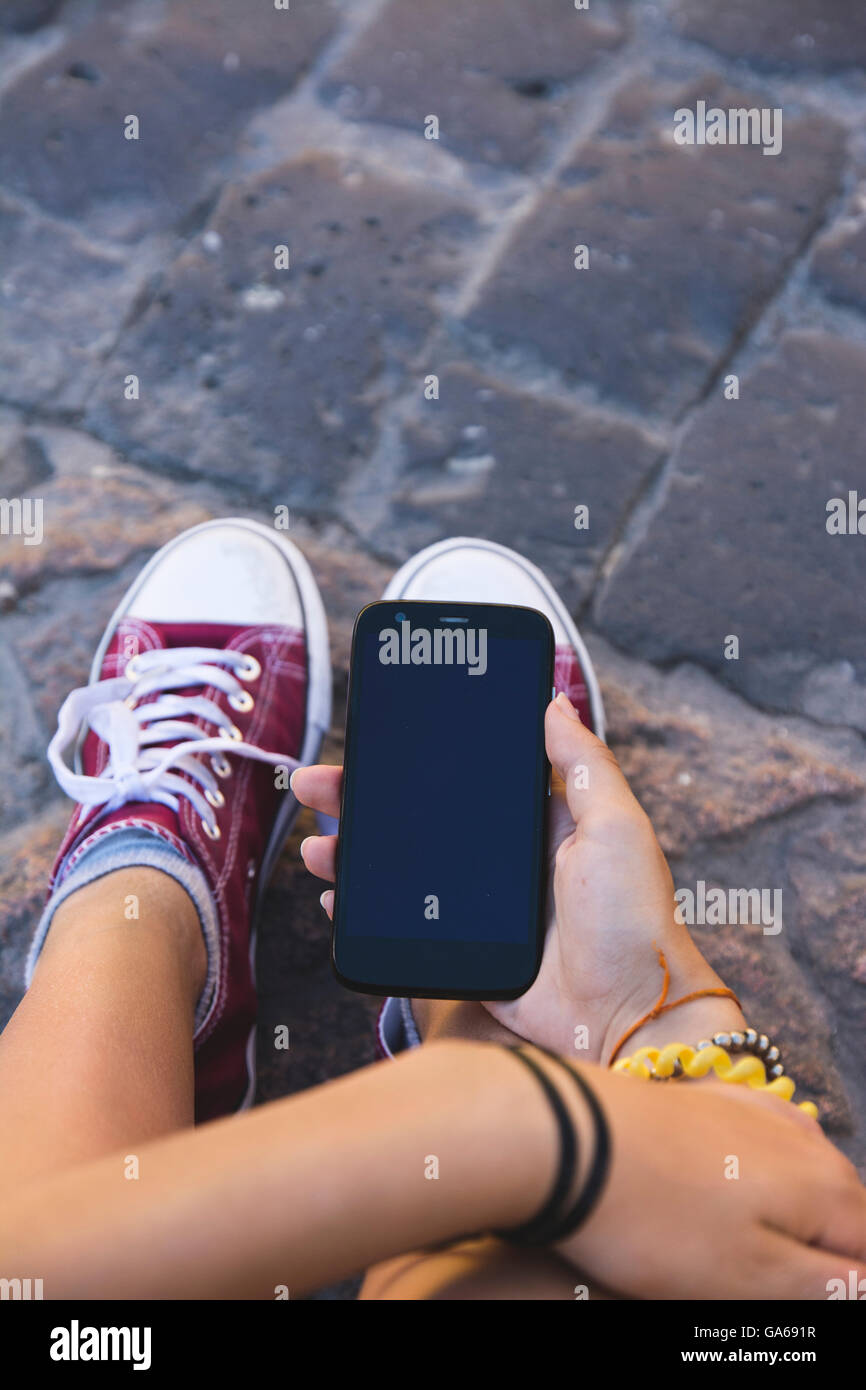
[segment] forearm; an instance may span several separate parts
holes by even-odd
[[[1,1275],[42,1278],[46,1296],[174,1298],[273,1297],[277,1285],[299,1294],[407,1250],[474,1232],[524,1222],[541,1204],[553,1180],[557,1137],[549,1109],[533,1080],[504,1050],[486,1045],[448,1043],[426,1048],[393,1064],[373,1066],[344,1079],[235,1118],[151,1144],[138,1152],[139,1178],[127,1179],[127,1155],[121,1154],[29,1186],[0,1205]],[[438,1178],[427,1178],[433,1158],[438,1165]]]

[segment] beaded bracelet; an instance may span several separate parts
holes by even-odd
[[[757,1057],[767,1066],[767,1074],[772,1081],[783,1075],[784,1071],[779,1047],[765,1034],[759,1033],[754,1028],[748,1028],[742,1031],[722,1032],[714,1034],[712,1038],[699,1041],[696,1046],[699,1051],[713,1046],[738,1053],[745,1052]]]
[[[727,1052],[751,1054],[765,1064],[767,1077],[771,1080],[777,1079],[783,1075],[785,1068],[781,1061],[780,1048],[765,1034],[759,1034],[753,1027],[741,1031],[719,1032],[713,1035],[711,1039],[703,1039],[695,1045],[696,1052],[712,1048],[721,1048]],[[676,1059],[672,1074],[660,1077],[654,1069],[651,1073],[651,1079],[659,1080],[677,1079],[684,1074],[680,1061]]]
[[[748,1055],[732,1060],[727,1051],[708,1040],[696,1048],[680,1043],[671,1043],[660,1049],[652,1047],[641,1048],[630,1057],[615,1062],[612,1069],[647,1080],[669,1080],[678,1075],[694,1078],[703,1078],[712,1070],[720,1080],[733,1084],[742,1084],[777,1095],[786,1100],[792,1100],[796,1085],[789,1076],[777,1074],[768,1081],[766,1067],[760,1057]],[[818,1115],[817,1107],[811,1102],[800,1102],[797,1107],[814,1118]]]
[[[664,1050],[641,1048],[630,1058],[616,1060],[625,1043],[647,1023],[685,1003],[706,996],[728,997],[740,1006],[736,994],[726,987],[701,989],[668,1003],[667,996],[670,983],[670,971],[663,951],[653,942],[663,973],[661,994],[654,1008],[633,1024],[620,1038],[612,1050],[608,1067],[652,1080],[669,1080],[685,1076],[702,1078],[712,1068],[723,1081],[747,1084],[754,1089],[766,1089],[789,1100],[794,1092],[794,1083],[785,1076],[779,1047],[766,1036],[752,1028],[717,1033],[710,1039],[702,1039],[694,1049],[678,1043],[669,1044]],[[798,1107],[817,1119],[817,1108],[812,1102],[801,1102]],[[744,1053],[748,1055],[734,1065],[727,1051],[728,1047],[736,1054]],[[693,1060],[698,1053],[703,1059],[702,1063]]]

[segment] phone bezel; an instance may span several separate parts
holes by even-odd
[[[334,911],[331,932],[331,963],[339,983],[355,992],[376,995],[477,1000],[514,999],[526,992],[538,974],[544,943],[544,901],[546,878],[546,795],[549,788],[550,768],[544,745],[543,712],[552,691],[555,648],[554,632],[547,616],[536,609],[515,605],[405,599],[369,603],[357,615],[353,629],[347,698],[344,767],[337,852]],[[526,943],[443,941],[359,935],[343,930],[344,814],[352,766],[357,686],[353,676],[358,639],[367,623],[380,622],[386,614],[392,623],[398,611],[423,616],[427,624],[435,612],[443,621],[449,614],[467,618],[467,626],[494,628],[516,638],[540,637],[544,643],[543,673],[540,684],[538,748],[539,772],[537,784],[532,870],[537,887],[534,933],[531,925]],[[432,953],[454,962],[451,984],[432,984],[430,971],[419,972],[422,961]],[[359,959],[372,956],[382,962],[390,957],[389,978],[369,978],[359,973]],[[484,983],[479,983],[481,969],[485,971]],[[488,959],[495,952],[495,965]]]

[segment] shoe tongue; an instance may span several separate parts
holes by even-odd
[[[210,623],[160,624],[150,624],[159,635],[161,649],[166,651],[184,648],[210,648],[222,651],[234,637],[245,629],[230,625]],[[189,687],[171,686],[164,693],[183,697],[202,695],[206,687],[200,683]],[[160,698],[162,692],[155,691],[141,698],[140,705],[153,703]],[[169,748],[180,739],[168,739],[163,746]],[[122,641],[122,630],[119,630],[118,641]],[[229,669],[223,665],[222,670]]]
[[[212,623],[154,624],[150,624],[159,635],[162,650],[175,650],[183,648],[211,648],[221,652],[239,634],[249,630],[242,626]],[[164,693],[180,697],[202,696],[207,686],[199,683],[188,687],[173,686]],[[154,703],[160,698],[161,692],[155,691],[141,699],[140,704]],[[160,746],[168,749],[181,739],[168,739]],[[228,666],[220,666],[223,671],[230,670]],[[191,714],[188,719],[194,723],[194,718]],[[122,641],[122,631],[117,640]],[[221,698],[217,691],[215,699]]]
[[[159,634],[163,646],[168,649],[187,647],[209,647],[222,650],[237,636],[249,629],[238,625],[214,623],[152,623],[148,625]]]

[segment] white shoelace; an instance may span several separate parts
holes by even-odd
[[[107,812],[131,801],[154,801],[178,811],[181,796],[191,801],[211,839],[220,838],[215,809],[225,803],[216,778],[231,775],[226,752],[294,770],[299,764],[296,758],[266,751],[243,741],[241,733],[215,701],[198,695],[163,693],[198,686],[218,688],[241,708],[252,708],[252,698],[238,679],[238,673],[253,682],[261,671],[255,658],[235,650],[191,647],[141,652],[128,663],[124,675],[71,691],[58,714],[58,728],[48,748],[48,758],[59,784],[72,799],[86,806],[104,805]],[[76,773],[63,757],[85,723],[107,744],[109,754],[106,768],[98,777]],[[210,735],[184,718],[193,716],[215,725],[219,733]],[[181,740],[168,748],[160,747],[169,740]],[[137,703],[155,693],[158,699]]]

